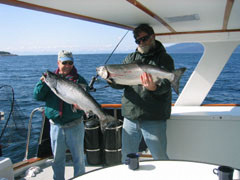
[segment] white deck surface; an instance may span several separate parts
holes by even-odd
[[[139,169],[135,170],[130,170],[127,165],[119,165],[112,167],[106,168],[89,173],[74,179],[84,180],[95,179],[95,178],[99,179],[110,180],[115,179],[113,180],[133,179],[144,180],[149,179],[178,180],[215,180],[219,179],[218,176],[213,173],[213,169],[219,166],[209,164],[192,162],[182,161],[145,161],[139,163]]]
[[[213,169],[218,167],[218,165],[201,163],[196,162],[182,161],[153,161],[152,158],[141,158],[140,161],[138,170],[129,170],[127,165],[123,164],[105,168],[102,168],[102,166],[86,166],[86,174],[75,178],[74,179],[78,179],[82,180],[87,179],[87,180],[95,178],[99,179],[112,180],[114,176],[115,180],[121,179],[119,180],[131,178],[138,179],[145,179],[149,178],[154,179],[163,179],[174,180],[178,179],[191,180],[204,180],[202,179],[209,180],[216,180],[219,178],[213,173]],[[53,176],[53,172],[51,166],[51,161],[47,161],[44,168],[43,166],[41,169],[42,170],[39,174],[38,172],[35,177],[27,177],[24,175],[20,178],[16,178],[16,180],[50,180]],[[67,163],[65,170],[65,179],[73,179],[73,171],[72,163]],[[239,171],[235,170],[233,176],[233,180],[240,180]]]
[[[52,162],[52,160],[47,160],[43,165],[31,166],[34,167],[40,167],[41,171],[38,173],[36,173],[36,176],[30,177],[27,176],[27,170],[29,170],[29,167],[25,172],[24,170],[25,174],[22,174],[22,176],[15,179],[18,180],[49,180],[53,179],[53,171],[51,166]],[[72,163],[70,160],[67,164],[66,162],[65,171],[65,180],[73,178],[73,168]],[[87,172],[100,168],[102,168],[102,166],[90,166],[86,164],[86,172]],[[35,171],[31,171],[33,172],[28,173],[29,175],[29,176]]]
[[[26,172],[30,167],[26,170],[24,171],[25,173],[20,177],[14,179],[19,180],[49,180],[53,179],[53,173],[51,165],[52,164],[52,160],[47,160],[46,162],[41,165],[37,165],[34,167],[39,167],[41,168],[41,172],[40,173],[36,173],[36,176],[32,177],[28,177],[26,176]],[[73,178],[73,168],[71,160],[67,163],[66,162],[65,171],[65,180]],[[87,161],[86,164],[86,172],[89,172],[98,169],[102,168],[104,167],[100,165],[98,166],[92,166],[87,164]],[[142,158],[139,159],[141,160],[152,160],[152,158],[146,157]],[[30,166],[33,167],[35,166]]]

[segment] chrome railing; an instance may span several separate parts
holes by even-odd
[[[44,108],[43,107],[40,107],[36,108],[31,112],[29,121],[28,126],[28,132],[26,145],[25,156],[23,160],[27,160],[29,149],[29,144],[30,140],[31,132],[32,119],[35,112],[39,111],[42,112],[42,124],[40,133],[39,140],[38,144],[42,144],[41,143],[43,132],[45,120]]]

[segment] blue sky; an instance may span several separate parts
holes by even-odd
[[[75,19],[49,14],[50,13],[39,12],[7,5],[0,4],[0,20],[1,24],[0,33],[0,51],[6,51],[20,55],[30,55],[51,54],[55,54],[60,50],[64,49],[72,51],[74,53],[111,53],[117,44],[127,31],[122,29]],[[130,30],[115,52],[115,53],[130,52],[134,51],[136,47],[132,34]]]

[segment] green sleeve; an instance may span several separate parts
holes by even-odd
[[[40,80],[36,85],[34,89],[34,91],[33,95],[34,99],[35,99],[39,101],[45,101],[47,94],[51,91],[50,89],[45,83]]]

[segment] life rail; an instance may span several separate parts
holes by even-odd
[[[121,108],[122,104],[101,104],[101,107],[104,108]],[[240,106],[240,104],[203,104],[200,106]],[[174,106],[174,104],[171,105]]]
[[[43,107],[39,107],[37,108],[36,108],[31,112],[29,121],[28,126],[28,134],[27,138],[26,147],[25,156],[23,160],[27,160],[29,148],[29,144],[30,140],[31,132],[32,119],[35,112],[39,111],[42,112],[42,125],[40,133],[39,141],[38,144],[42,144],[41,143],[43,132],[45,120],[44,108]],[[122,104],[101,104],[101,107],[104,108],[112,108],[114,113],[114,117],[117,118],[117,110],[121,108],[122,106]],[[204,104],[200,106],[240,106],[240,104]],[[174,104],[171,105],[174,106]]]
[[[29,145],[31,133],[31,129],[33,114],[34,116],[35,112],[39,111],[42,112],[42,127],[40,132],[39,143],[40,144],[42,139],[43,129],[45,121],[44,107],[43,109],[43,107],[39,107],[37,108],[36,108],[31,112],[29,121],[28,126],[28,133],[26,145],[25,156],[23,160],[23,161],[26,160],[27,160],[29,148]]]

